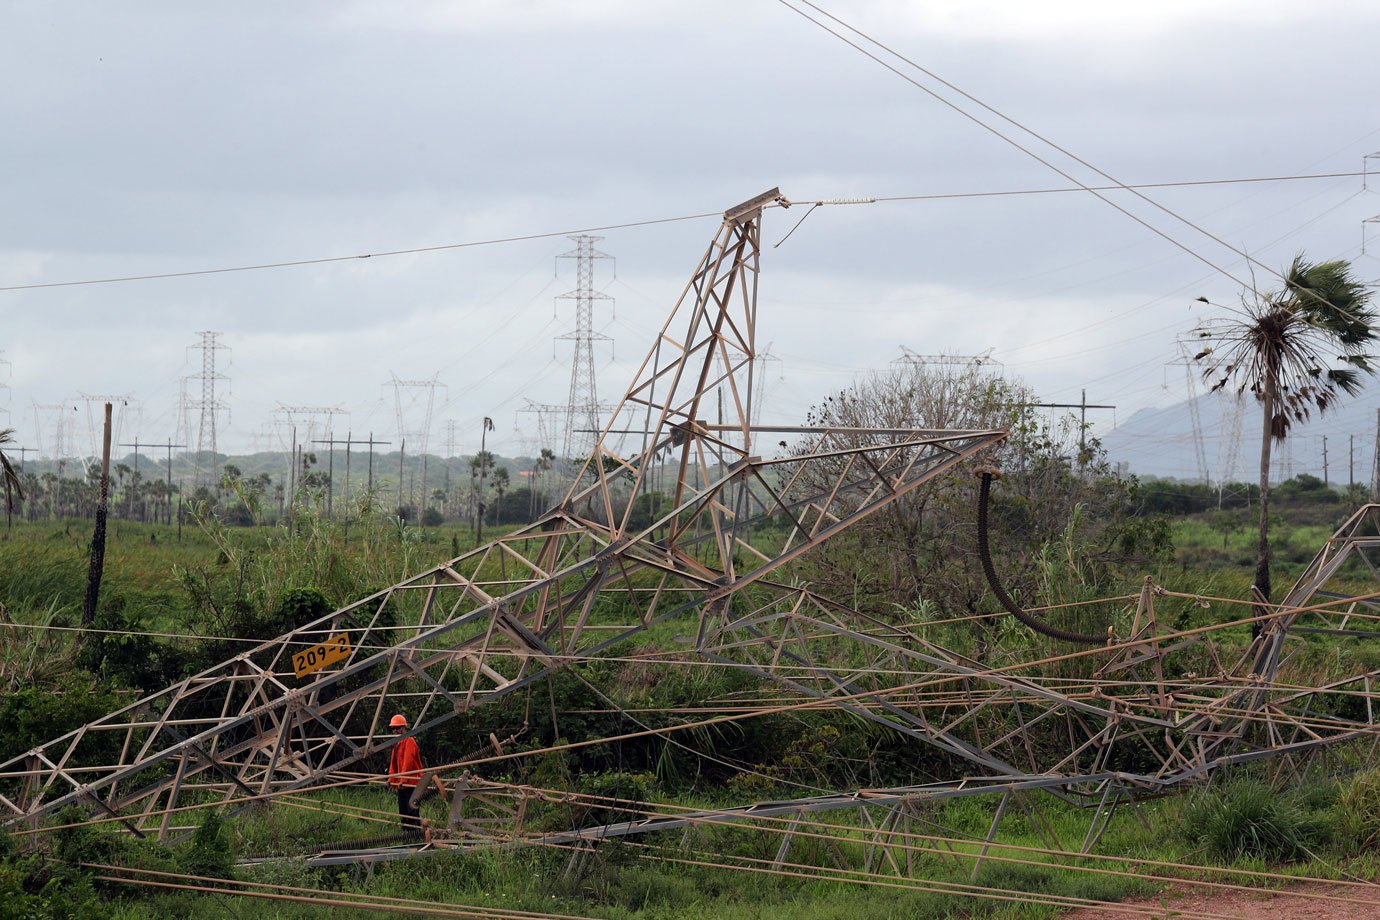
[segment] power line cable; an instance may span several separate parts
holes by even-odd
[[[1271,275],[1288,283],[1283,275],[1199,225],[1106,172],[1024,124],[1010,117],[809,0],[796,0],[801,3],[966,99],[1115,185],[1115,189],[1127,191],[1136,197],[1222,246]],[[792,4],[789,0],[777,0],[781,4],[923,91],[941,103],[1057,173],[1189,255],[1259,296],[1253,282],[1247,283],[1179,240],[1113,201],[1097,188],[1082,182],[1050,161],[934,90],[911,77]],[[1336,305],[1328,303],[1341,314],[1351,316]]]
[[[203,269],[0,286],[0,292],[109,284],[255,271],[421,254],[536,240],[586,233],[626,229],[702,219],[721,216],[719,212],[713,211],[672,217],[619,223],[585,228],[536,233],[348,255],[285,260]],[[1334,172],[1277,176],[1192,180],[1108,186],[1090,186],[1079,184],[1073,187],[882,196],[872,196],[876,202],[974,199],[992,197],[1010,197],[1066,193],[1165,188],[1204,187],[1222,185],[1360,177],[1362,172]]]

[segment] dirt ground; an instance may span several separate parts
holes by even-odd
[[[1232,918],[1239,920],[1380,920],[1380,885],[1372,892],[1361,888],[1323,884],[1311,885],[1292,885],[1278,892],[1215,891],[1174,886],[1155,898],[1124,902],[1130,910],[1122,911],[1112,907],[1080,909],[1064,915],[1064,920],[1097,920],[1101,918],[1139,917]],[[1319,895],[1350,899],[1350,902],[1319,899]]]

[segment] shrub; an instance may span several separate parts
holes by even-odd
[[[1354,852],[1380,846],[1380,770],[1371,770],[1357,774],[1343,790],[1337,802],[1337,827],[1341,844]]]
[[[189,845],[178,855],[178,862],[189,875],[220,878],[234,878],[234,855],[224,823],[220,815],[210,811],[205,817],[194,833]]]
[[[1184,819],[1186,835],[1216,858],[1225,861],[1251,857],[1274,861],[1287,861],[1304,857],[1320,837],[1322,828],[1294,803],[1263,784],[1255,781],[1238,781],[1203,795],[1186,809]]]

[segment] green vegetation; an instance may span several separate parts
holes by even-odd
[[[1284,441],[1295,423],[1307,421],[1314,411],[1321,415],[1334,408],[1341,397],[1358,395],[1366,376],[1378,371],[1368,351],[1377,340],[1376,315],[1369,305],[1371,291],[1355,274],[1349,262],[1338,260],[1312,264],[1300,253],[1280,276],[1285,289],[1243,301],[1241,314],[1201,330],[1199,336],[1210,344],[1196,357],[1208,360],[1203,373],[1214,391],[1231,386],[1238,394],[1253,393],[1263,410],[1259,474],[1257,558],[1253,586],[1261,600],[1272,601],[1270,526],[1270,459],[1273,443]]]
[[[1046,848],[1078,849],[1091,815],[1049,796],[1012,801],[995,843],[974,871],[980,845],[999,807],[992,797],[956,799],[924,809],[910,826],[910,850],[864,863],[881,810],[825,812],[782,853],[778,836],[761,827],[712,825],[607,843],[580,860],[562,847],[457,852],[374,867],[308,869],[300,858],[327,846],[356,847],[394,831],[388,791],[370,786],[313,792],[288,807],[250,811],[227,820],[210,808],[195,813],[184,840],[169,849],[121,836],[105,824],[49,834],[30,852],[7,840],[0,855],[0,917],[178,916],[317,917],[326,911],[306,904],[141,889],[102,880],[92,862],[351,893],[615,918],[1050,917],[1059,898],[1111,900],[1149,893],[1182,869],[1080,859],[1060,866]],[[0,761],[292,628],[473,547],[471,520],[418,526],[371,500],[352,508],[348,522],[310,495],[281,517],[267,512],[251,476],[240,473],[179,528],[176,524],[113,520],[96,631],[78,631],[90,522],[72,519],[18,521],[0,543]],[[837,790],[918,784],[965,774],[965,763],[846,712],[776,712],[661,737],[644,735],[564,750],[551,748],[694,719],[762,698],[775,689],[741,669],[680,666],[647,660],[685,645],[686,622],[665,622],[587,662],[452,719],[423,738],[430,763],[463,759],[492,734],[538,755],[478,768],[475,777],[575,794],[528,801],[525,829],[551,831],[634,818],[640,801],[701,810]],[[989,458],[1006,468],[992,498],[995,566],[1024,606],[1064,604],[1135,594],[1147,573],[1174,591],[1224,598],[1245,597],[1255,564],[1246,488],[1219,497],[1200,486],[1117,478],[1082,432],[1052,430],[1019,406],[1029,395],[967,371],[948,379],[880,378],[831,399],[818,418],[842,425],[1011,427],[1013,440]],[[1056,655],[1067,648],[1004,617],[969,620],[964,615],[996,609],[972,545],[976,485],[965,476],[927,486],[783,572],[887,624],[902,626],[970,658],[999,665]],[[1308,778],[1279,795],[1262,774],[1217,777],[1193,796],[1121,808],[1102,835],[1097,852],[1109,856],[1314,874],[1365,870],[1380,832],[1380,781],[1353,752],[1340,752],[1338,779]],[[1351,511],[1353,499],[1304,476],[1275,487],[1271,529],[1276,573],[1291,578]],[[1315,682],[1377,666],[1379,655],[1353,638],[1307,637],[1290,660],[1290,677]],[[1161,622],[1186,629],[1239,619],[1240,605],[1167,597],[1156,605]],[[1094,633],[1128,624],[1128,604],[1104,601],[1050,615],[1065,628]],[[480,457],[471,472],[503,505],[514,500],[504,469]],[[664,514],[664,497],[650,492],[632,506],[631,519],[646,528]],[[626,618],[620,597],[601,597],[590,614],[594,626]],[[754,524],[753,542],[770,551],[785,539],[779,522]],[[1211,663],[1199,647],[1176,652],[1179,669],[1206,672]],[[1069,660],[1046,669],[1052,679],[1089,677],[1087,663]],[[1027,893],[1012,900],[979,900],[964,892],[969,885]],[[839,646],[836,663],[863,670],[870,664],[859,648]],[[1048,751],[1067,750],[1067,739],[1035,731],[1030,742]],[[1320,701],[1338,714],[1358,705],[1354,695]],[[387,614],[402,623],[418,611],[406,598]],[[1245,647],[1250,630],[1239,625],[1223,641]],[[358,767],[376,776],[387,768],[384,754]],[[988,711],[993,731],[1006,732],[1010,717]],[[423,814],[440,824],[445,805],[431,800]],[[551,467],[539,458],[530,471],[537,482]],[[535,508],[530,492],[518,499],[524,513]],[[340,917],[377,915],[339,906]],[[74,810],[70,824],[95,815]]]

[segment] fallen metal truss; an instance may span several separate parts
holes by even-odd
[[[813,432],[813,447],[766,460],[755,453],[757,431],[750,425],[761,211],[785,203],[774,191],[730,210],[607,428],[646,430],[644,449],[632,458],[619,457],[602,437],[562,504],[535,523],[446,562],[0,765],[0,812],[8,823],[37,822],[68,804],[87,804],[121,820],[134,834],[164,837],[179,829],[172,817],[190,793],[242,800],[266,793],[310,786],[396,743],[385,718],[397,709],[414,713],[412,733],[424,732],[462,712],[523,689],[558,669],[600,654],[630,637],[671,623],[685,646],[708,655],[721,654],[747,637],[766,674],[789,669],[761,640],[765,628],[796,632],[809,620],[845,631],[845,618],[805,590],[771,581],[788,561],[1002,440],[1002,431]],[[294,677],[293,655],[343,634],[350,637],[350,655],[303,680]],[[748,540],[750,527],[772,528],[772,553]],[[656,480],[668,466],[676,473],[663,495]],[[719,421],[704,418],[711,405]]]
[[[992,834],[1012,797],[1038,788],[1096,809],[1084,846],[1091,846],[1118,804],[1198,781],[1229,764],[1270,757],[1293,766],[1342,742],[1374,737],[1369,673],[1320,689],[1278,685],[1278,667],[1306,630],[1351,627],[1374,612],[1375,596],[1339,583],[1363,568],[1374,587],[1378,508],[1368,505],[1332,540],[1246,652],[1224,662],[1220,629],[1165,630],[1155,612],[1166,592],[1147,581],[1107,647],[1080,653],[1096,657],[1096,678],[1074,688],[1050,679],[1043,661],[993,667],[933,644],[918,630],[877,620],[792,582],[788,564],[854,524],[998,446],[1003,431],[777,427],[752,424],[761,212],[789,204],[775,190],[731,209],[561,505],[534,522],[0,765],[0,822],[36,828],[67,804],[95,808],[137,835],[167,839],[188,830],[179,809],[215,799],[241,809],[265,797],[324,783],[397,742],[385,725],[395,710],[412,714],[410,734],[423,733],[466,711],[523,690],[561,669],[606,655],[635,636],[654,640],[662,650],[748,670],[810,701],[886,726],[963,763],[968,779],[953,785],[952,794],[1002,794]],[[929,788],[774,804],[782,813],[884,805],[904,812],[944,792]],[[328,666],[299,678],[293,655],[344,635],[349,648]],[[467,779],[451,804],[450,834],[485,838],[461,804],[479,802],[478,780]],[[667,828],[646,820],[571,831],[579,841]],[[637,455],[619,456],[611,433],[645,432]],[[777,457],[760,443],[785,434],[801,440]],[[489,824],[489,839],[513,841],[522,835]]]

